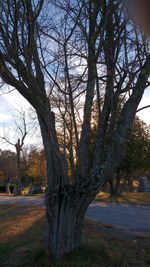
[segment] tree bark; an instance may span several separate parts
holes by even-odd
[[[45,122],[49,121],[44,121],[42,117],[38,115],[40,125],[42,134],[45,151],[47,169],[48,179],[48,184],[45,196],[46,209],[46,213],[48,224],[48,232],[47,236],[48,240],[48,249],[55,260],[61,259],[65,255],[78,249],[80,245],[82,224],[84,217],[86,211],[89,205],[96,195],[93,192],[91,195],[83,192],[84,190],[74,185],[69,184],[69,180],[66,173],[63,168],[63,164],[60,152],[59,152],[57,144],[54,119],[53,117],[49,123],[53,124],[53,128],[50,132],[46,130],[49,129]],[[85,187],[85,192],[87,192],[86,189]]]
[[[68,254],[76,250],[80,247],[81,235],[82,225],[85,213],[94,196],[88,196],[81,193],[77,192],[74,186],[69,185],[65,188],[58,188],[57,191],[53,192],[49,190],[46,194],[45,201],[46,199],[46,212],[48,223],[48,235],[47,233],[48,241],[48,248],[53,258],[53,259],[57,260],[61,259],[64,255]]]

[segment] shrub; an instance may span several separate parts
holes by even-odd
[[[6,191],[6,186],[4,185],[0,185],[0,193],[5,193]]]

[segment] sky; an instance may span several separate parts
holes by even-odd
[[[24,142],[26,146],[30,146],[31,145],[39,147],[41,147],[42,143],[41,137],[39,136],[39,132],[35,132],[34,123],[34,121],[32,125],[32,121],[30,118],[33,111],[31,111],[31,106],[15,89],[14,91],[8,94],[6,94],[0,95],[0,137],[2,137],[5,135],[8,137],[6,138],[14,144],[19,137],[17,133],[16,128],[14,117],[17,111],[25,111],[26,116],[27,128],[27,135]],[[8,145],[8,143],[6,143],[2,140],[0,138],[0,149],[9,149],[14,150],[13,146]],[[35,117],[35,114],[32,115]]]
[[[138,116],[149,125],[150,125],[150,108],[146,108],[148,109],[145,109],[138,113]],[[150,105],[150,88],[147,88],[145,91],[143,98],[139,106],[139,108],[142,107]]]
[[[17,110],[21,108],[25,111],[27,115],[32,112],[31,111],[31,106],[16,90],[8,94],[4,94],[0,96],[0,136],[4,136],[4,131],[9,137],[10,141],[15,142],[16,135],[14,131],[12,131],[12,129],[14,130],[15,128],[13,115],[15,111],[16,108]],[[41,147],[42,143],[41,136],[40,138],[39,133],[35,134],[34,129],[31,130],[31,122],[32,121],[28,122],[27,129],[29,125],[29,132],[25,140],[25,145],[27,146],[34,145],[40,147]],[[150,125],[150,108],[148,108],[138,113],[138,116],[149,125]],[[142,100],[139,106],[140,107],[150,105],[150,88],[147,88],[145,92]],[[10,149],[14,150],[14,148],[12,147],[0,140],[0,149]]]

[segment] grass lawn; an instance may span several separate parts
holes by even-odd
[[[142,193],[141,192],[139,193],[125,193],[119,196],[110,196],[109,194],[105,193],[101,193],[97,195],[96,199],[97,201],[113,203],[131,204],[142,205],[149,206],[150,208],[150,192],[146,192]]]
[[[66,257],[60,262],[52,264],[50,257],[43,245],[44,241],[43,234],[45,227],[45,213],[43,208],[33,207],[0,206],[0,267],[146,267],[150,266],[150,238],[145,238],[138,236],[132,236],[122,231],[113,229],[113,228],[104,226],[90,221],[85,221],[83,227],[83,240],[79,251]]]

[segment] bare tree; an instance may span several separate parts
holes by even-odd
[[[21,152],[23,148],[25,139],[27,135],[27,133],[26,118],[25,113],[26,112],[17,110],[16,114],[14,115],[15,129],[15,135],[10,137],[9,133],[4,130],[4,136],[1,136],[0,138],[5,142],[10,145],[14,147],[16,152],[16,157],[17,173],[18,191],[19,194],[21,190]],[[17,132],[17,136],[20,136],[17,139],[17,141],[13,141],[10,139],[15,139],[16,135]],[[12,136],[12,133],[11,134]]]
[[[97,0],[85,1],[68,0],[62,1],[31,0],[27,1],[21,0],[4,0],[0,5],[0,75],[3,81],[17,89],[20,94],[26,98],[36,111],[40,126],[44,147],[47,166],[48,185],[46,195],[46,211],[49,227],[48,237],[49,241],[49,249],[56,259],[78,248],[80,244],[82,222],[86,211],[89,205],[103,185],[121,164],[125,151],[128,138],[137,109],[145,89],[148,85],[150,70],[149,41],[138,31],[132,23],[127,21],[126,13],[121,1],[101,1]],[[74,183],[71,183],[66,173],[57,135],[57,117],[52,107],[51,96],[56,90],[64,95],[64,101],[69,103],[72,126],[75,135],[76,159],[77,163],[74,178]],[[98,124],[92,161],[89,154],[89,148],[91,144],[91,125],[93,106],[96,99],[98,113],[96,117]],[[78,128],[75,106],[75,102],[79,95],[82,96],[83,103],[82,118],[82,125]],[[123,98],[121,110],[118,116],[118,107]],[[50,93],[47,91],[50,86]]]

